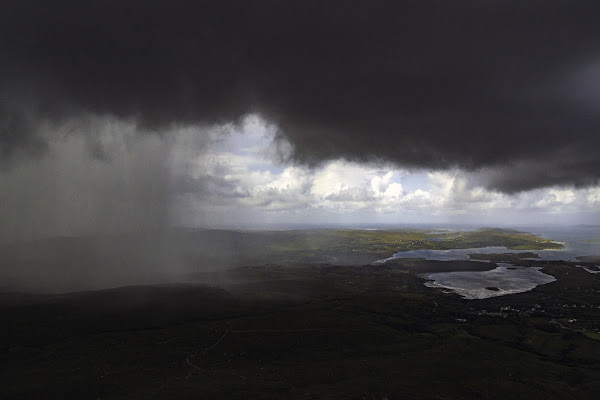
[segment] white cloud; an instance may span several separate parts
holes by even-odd
[[[534,207],[548,210],[551,212],[557,213],[563,211],[565,207],[571,204],[575,201],[576,197],[574,191],[569,189],[559,189],[553,188],[545,191],[541,199],[532,204]]]
[[[343,191],[356,188],[364,188],[373,177],[374,171],[354,163],[339,160],[328,163],[321,169],[314,171],[313,182],[311,189],[311,193],[317,197],[323,198],[338,194]]]
[[[201,185],[210,183],[213,196],[197,196],[193,203],[200,213],[212,212],[211,218],[216,221],[242,220],[265,221],[275,217],[285,220],[299,222],[317,222],[328,219],[323,216],[337,214],[354,221],[352,216],[381,215],[393,222],[409,219],[423,222],[470,215],[490,221],[507,222],[508,215],[515,221],[522,222],[533,215],[542,216],[597,210],[600,205],[600,188],[576,189],[554,187],[510,195],[488,190],[468,173],[458,170],[409,173],[391,166],[362,164],[337,159],[315,169],[301,166],[283,166],[278,163],[272,145],[275,130],[255,117],[246,119],[242,130],[231,129],[199,156],[191,157],[189,149],[180,152],[188,156],[187,162],[179,162],[176,171]]]
[[[402,196],[403,192],[403,188],[401,184],[397,182],[391,182],[393,183],[389,184],[383,193],[383,197],[389,199],[398,199]]]
[[[586,196],[589,206],[596,206],[600,207],[600,187],[595,187],[597,188],[593,188],[589,189],[587,196]]]

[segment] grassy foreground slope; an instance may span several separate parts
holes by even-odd
[[[6,297],[0,303],[2,349],[0,363],[4,372],[1,397],[8,399],[54,398],[155,399],[410,399],[596,399],[600,389],[600,338],[595,334],[600,328],[598,288],[600,277],[568,263],[526,261],[556,276],[558,280],[525,293],[473,302],[426,287],[413,270],[422,268],[409,260],[407,264],[355,266],[272,266],[242,268],[230,271],[236,278],[247,277],[246,282],[230,283],[222,289],[190,285],[135,287],[61,295]]]
[[[596,264],[522,260],[516,255],[487,255],[494,262],[509,258],[519,265],[542,268],[558,280],[525,293],[480,300],[466,300],[444,290],[425,287],[421,272],[493,269],[494,263],[405,259],[383,264],[368,264],[402,250],[489,246],[536,249],[561,246],[538,236],[514,231],[486,229],[472,232],[432,232],[421,230],[341,230],[257,232],[215,231],[179,231],[164,253],[175,252],[197,272],[201,263],[216,263],[227,258],[231,265],[248,265],[220,271],[217,287],[191,284],[149,285],[61,294],[2,293],[0,302],[0,366],[4,372],[0,399],[50,398],[155,399],[207,398],[214,399],[494,399],[517,398],[540,399],[596,399],[600,390],[600,276],[578,266],[593,268]],[[109,261],[131,253],[131,242],[110,240],[100,250],[120,246]],[[42,259],[52,254],[55,243],[35,254]],[[71,261],[68,249],[79,242],[73,238],[59,260]],[[207,282],[209,273],[196,272],[197,281]],[[147,242],[134,249],[152,249]]]

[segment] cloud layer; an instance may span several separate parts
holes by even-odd
[[[277,134],[277,127],[256,116],[247,117],[238,124],[173,128],[161,135],[140,132],[141,128],[133,121],[90,115],[86,118],[70,119],[67,123],[43,127],[47,148],[43,154],[0,170],[0,221],[0,242],[55,236],[73,236],[133,232],[161,232],[173,225],[227,227],[267,227],[275,225],[320,225],[432,223],[512,224],[531,223],[590,223],[600,218],[600,186],[574,188],[555,186],[509,194],[487,188],[482,182],[481,172],[471,173],[459,169],[441,170],[407,170],[390,163],[365,163],[336,159],[315,167],[280,163],[290,148],[273,146],[273,139]]]
[[[206,148],[201,156],[189,158],[172,171],[179,183],[176,196],[178,224],[224,226],[268,226],[273,223],[284,224],[319,224],[377,223],[457,222],[479,224],[589,223],[599,217],[600,203],[600,186],[576,189],[556,186],[510,194],[488,189],[482,185],[478,175],[457,169],[412,171],[400,169],[389,163],[360,163],[339,159],[312,168],[304,166],[279,164],[274,154],[269,154],[271,139],[277,130],[257,117],[248,117],[240,127]],[[173,149],[174,155],[179,152],[177,146]]]
[[[600,94],[598,90],[600,34],[600,3],[592,1],[446,1],[420,0],[361,2],[200,1],[139,2],[135,1],[5,0],[0,7],[0,148],[3,159],[19,153],[40,154],[49,144],[39,128],[45,123],[59,123],[88,114],[136,121],[142,131],[166,131],[177,125],[211,124],[238,121],[249,112],[258,113],[278,126],[278,136],[291,145],[290,159],[308,166],[342,158],[354,161],[384,160],[406,168],[457,169],[478,172],[482,185],[508,193],[553,185],[594,186],[600,177]],[[349,190],[336,194],[358,202],[365,194]]]

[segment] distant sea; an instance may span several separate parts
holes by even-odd
[[[541,235],[546,238],[564,243],[566,248],[560,250],[556,250],[532,251],[539,254],[541,259],[548,260],[553,260],[576,261],[576,257],[581,256],[600,256],[600,225],[577,225],[579,226],[563,227],[552,226],[544,227],[520,227],[519,230]]]

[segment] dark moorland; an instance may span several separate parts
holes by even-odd
[[[493,262],[511,261],[523,266],[538,267],[558,280],[525,293],[469,301],[447,291],[425,287],[421,272],[492,269],[496,264],[471,261],[432,261],[405,259],[379,264],[345,265],[333,263],[257,263],[252,266],[235,266],[219,274],[219,282],[214,284],[214,271],[189,272],[187,282],[213,282],[130,286],[110,289],[54,294],[5,292],[1,296],[3,399],[55,398],[140,398],[318,399],[327,398],[374,399],[500,399],[509,397],[532,398],[596,399],[600,389],[600,276],[568,262],[522,260],[518,255],[487,255]],[[576,264],[593,267],[592,263],[581,262]]]

